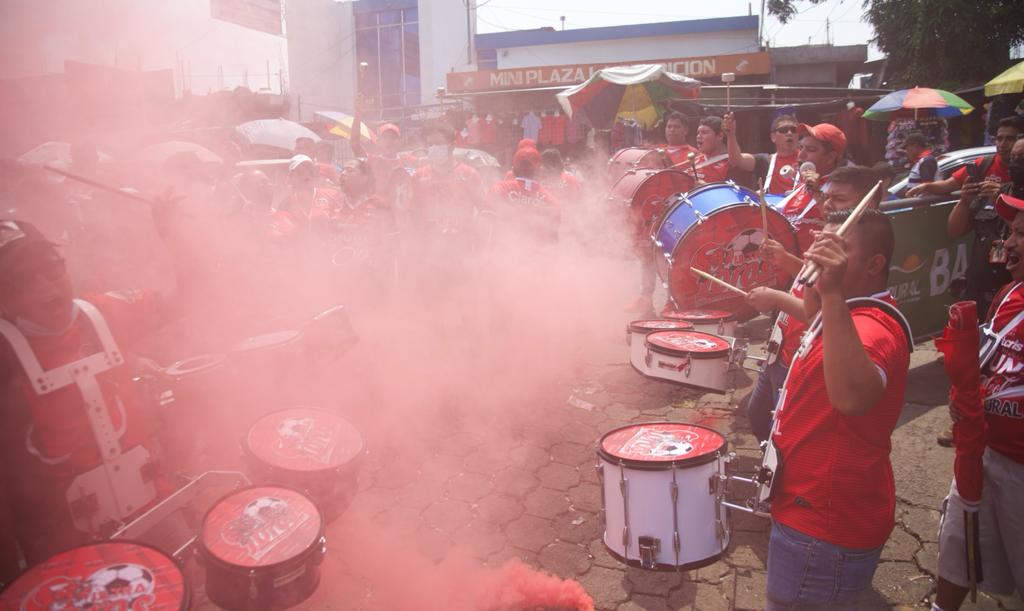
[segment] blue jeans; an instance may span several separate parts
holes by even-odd
[[[773,364],[769,365],[757,378],[748,400],[748,417],[753,433],[758,440],[762,442],[768,440],[771,430],[773,413],[778,401],[779,395],[789,369],[777,359]]]
[[[820,540],[773,521],[769,544],[767,567],[767,611],[826,609],[837,609],[854,602],[860,593],[869,589],[882,552],[882,546],[872,549],[856,549],[840,547]]]

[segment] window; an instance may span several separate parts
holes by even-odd
[[[420,104],[420,81],[418,20],[418,8],[360,13],[356,15],[356,40],[357,62],[367,62],[367,68],[361,72],[359,86],[368,106],[380,109],[398,108]]]

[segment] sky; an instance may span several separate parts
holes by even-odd
[[[483,33],[519,29],[530,29],[548,26],[561,28],[560,16],[565,15],[565,28],[569,29],[745,15],[750,11],[760,14],[760,0],[716,0],[709,2],[694,0],[644,0],[633,3],[637,10],[628,10],[629,3],[618,0],[559,0],[556,4],[539,0],[478,0],[478,32]],[[772,17],[766,17],[764,34],[772,46],[790,46],[811,43],[823,45],[826,41],[826,18],[831,24],[831,42],[837,45],[864,44],[873,36],[873,28],[862,19],[863,0],[828,0],[818,5],[798,0],[799,15],[785,25]],[[869,50],[869,59],[881,58],[881,53],[872,46]]]

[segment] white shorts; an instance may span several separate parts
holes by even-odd
[[[980,589],[996,595],[1011,595],[1015,588],[1024,595],[1024,466],[987,447],[984,454],[984,476],[979,516],[979,536],[983,578],[979,585]],[[962,587],[968,587],[965,539],[963,515],[964,503],[957,491],[954,481],[945,500],[939,534],[938,575],[948,581]]]

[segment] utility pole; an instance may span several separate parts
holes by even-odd
[[[761,9],[759,22],[758,35],[758,41],[759,47],[763,47],[767,46],[763,38],[764,27],[763,27],[765,16],[765,0],[761,0]]]
[[[826,45],[831,45],[831,41],[830,22],[828,17],[826,17],[825,25],[826,35],[826,39],[825,41]]]

